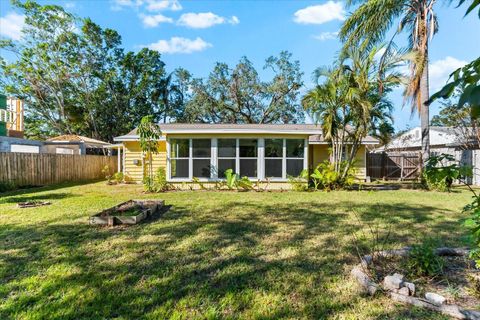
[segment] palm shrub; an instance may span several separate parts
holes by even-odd
[[[388,133],[393,131],[392,116],[393,105],[386,95],[396,86],[405,81],[397,69],[401,62],[405,59],[404,55],[391,53],[385,57],[384,63],[380,64],[375,57],[381,51],[382,47],[376,47],[367,53],[351,47],[337,64],[328,68],[320,68],[313,72],[318,84],[302,98],[302,104],[305,110],[311,114],[316,123],[320,123],[324,139],[329,142],[331,151],[331,160],[334,170],[340,175],[339,180],[345,180],[363,140],[368,135],[379,137],[385,140]]]

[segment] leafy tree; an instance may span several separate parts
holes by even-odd
[[[145,156],[145,160],[148,161],[148,176],[144,178],[144,184],[147,191],[151,192],[154,190],[153,167],[153,155],[158,154],[159,150],[159,140],[162,134],[160,128],[155,121],[154,116],[150,115],[142,118],[137,130],[140,140],[140,145],[143,152]]]
[[[340,32],[340,36],[345,42],[344,48],[357,47],[365,50],[382,41],[396,19],[400,19],[400,23],[394,36],[404,31],[408,33],[408,49],[415,53],[415,57],[409,61],[411,74],[405,92],[405,97],[412,103],[412,112],[417,109],[420,114],[422,133],[422,158],[424,162],[428,159],[430,151],[429,132],[429,108],[427,102],[429,98],[428,69],[429,42],[438,29],[437,18],[434,10],[435,0],[388,0],[384,1],[370,0],[347,0],[347,6],[360,5],[344,23]],[[387,47],[386,53],[391,49]]]
[[[21,41],[1,41],[0,49],[10,50],[16,54],[17,60],[10,63],[0,58],[0,89],[25,101],[27,114],[26,123],[26,133],[36,137],[46,134],[76,133],[112,142],[114,137],[133,129],[145,115],[154,115],[156,121],[165,117],[164,100],[162,96],[165,75],[164,64],[159,53],[145,48],[136,53],[132,52],[125,53],[121,46],[121,37],[115,30],[102,28],[89,19],[80,19],[65,11],[61,6],[49,5],[42,6],[32,1],[13,3],[24,12],[26,25]],[[183,101],[177,103],[176,108],[183,108]],[[39,126],[42,128],[41,132],[35,128]]]
[[[392,105],[385,95],[395,86],[400,84],[403,80],[400,74],[394,70],[403,59],[402,56],[389,54],[381,65],[376,61],[375,56],[381,49],[375,47],[367,54],[361,50],[350,48],[343,59],[333,68],[321,68],[316,70],[315,76],[320,79],[327,78],[324,82],[320,83],[303,97],[302,104],[306,110],[312,114],[316,122],[320,121],[325,139],[331,143],[331,160],[335,172],[339,173],[338,177],[342,182],[348,174],[353,161],[363,138],[368,134],[377,135],[387,132],[393,132],[391,113]]]
[[[189,86],[192,92],[190,100],[186,103],[183,121],[194,121],[216,123],[295,123],[303,120],[303,114],[300,106],[297,101],[299,90],[303,83],[301,79],[302,75],[298,61],[291,61],[291,54],[285,51],[280,53],[279,57],[271,57],[267,59],[264,68],[273,72],[273,80],[265,82],[260,80],[257,72],[250,61],[244,56],[233,70],[226,63],[217,63],[207,79],[194,79],[190,81]]]

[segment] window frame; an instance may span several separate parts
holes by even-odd
[[[215,160],[214,159],[215,164],[214,169],[215,167],[216,176],[217,180],[226,180],[226,178],[222,176],[219,176],[219,160],[234,160],[235,164],[234,172],[235,174],[238,170],[239,166],[238,160],[239,152],[239,143],[237,138],[217,138],[217,145],[216,154],[217,156]],[[234,146],[235,152],[235,156],[233,157],[224,157],[219,155],[218,147],[219,141],[220,140],[231,140],[235,141],[235,148]]]
[[[176,181],[189,181],[192,179],[191,172],[192,174],[191,168],[192,170],[192,142],[190,138],[185,138],[181,137],[179,138],[173,138],[167,139],[167,176],[169,180]],[[189,156],[187,157],[171,157],[171,140],[188,140],[189,142]],[[188,160],[188,171],[189,169],[188,177],[183,177],[179,178],[171,177],[171,160]]]
[[[213,139],[208,137],[206,138],[190,138],[189,141],[190,145],[189,164],[189,176],[192,180],[194,177],[193,172],[194,166],[193,168],[193,164],[194,160],[209,160],[210,164],[210,177],[206,178],[207,177],[195,177],[195,178],[200,179],[211,180],[213,175],[212,158],[213,160]],[[209,140],[210,142],[210,156],[208,157],[202,157],[194,156],[194,151],[193,153],[194,145],[193,147],[194,140]]]
[[[298,137],[291,137],[265,136],[261,137],[249,136],[216,137],[212,136],[195,138],[189,137],[167,137],[166,141],[167,161],[167,181],[172,182],[192,182],[193,178],[193,159],[200,159],[199,157],[193,157],[193,144],[192,140],[199,139],[211,139],[211,147],[210,158],[200,158],[203,159],[210,159],[210,178],[196,177],[200,181],[207,182],[224,181],[226,177],[220,177],[218,170],[219,160],[224,159],[235,160],[235,173],[240,174],[240,159],[255,159],[257,164],[257,177],[248,177],[249,179],[254,180],[266,181],[268,179],[275,182],[284,182],[288,181],[287,172],[287,159],[294,159],[298,160],[303,159],[303,170],[308,169],[308,161],[309,157],[308,150],[308,138]],[[184,139],[189,141],[189,157],[171,158],[171,140]],[[175,159],[188,160],[189,168],[188,177],[182,178],[171,178],[171,160],[177,160]],[[273,158],[271,157],[265,157],[265,140],[270,139],[281,139],[283,147],[282,150],[282,157]],[[304,150],[302,158],[297,158],[287,157],[286,141],[290,139],[297,140],[304,140]],[[269,159],[282,159],[282,177],[272,177],[270,178],[265,175],[265,161]],[[257,140],[257,157],[240,157],[240,139],[251,140]],[[235,157],[219,157],[218,150],[218,139],[235,140]]]

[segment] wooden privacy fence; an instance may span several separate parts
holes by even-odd
[[[100,179],[104,177],[102,170],[107,164],[112,172],[116,172],[117,164],[116,156],[78,155],[43,154],[11,153],[0,153],[0,182],[12,182],[18,186],[33,186],[46,185],[69,181],[79,181]]]
[[[397,180],[413,180],[419,177],[421,166],[421,157],[420,153],[368,153],[366,161],[367,171],[367,175],[372,179]]]

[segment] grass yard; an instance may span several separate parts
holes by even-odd
[[[0,195],[0,319],[164,319],[279,319],[444,319],[439,315],[394,304],[384,297],[369,298],[359,296],[355,285],[349,278],[350,269],[357,262],[352,237],[353,232],[367,232],[369,225],[377,225],[385,230],[392,226],[391,247],[408,245],[430,236],[440,238],[445,245],[466,245],[461,209],[471,199],[468,192],[441,193],[410,190],[382,191],[296,193],[183,192],[143,195],[141,185],[106,186],[104,182],[89,184],[59,186],[27,190]],[[162,198],[172,208],[158,219],[126,228],[109,229],[88,226],[88,216],[131,198]],[[17,201],[50,200],[51,205],[37,208],[16,209]]]

